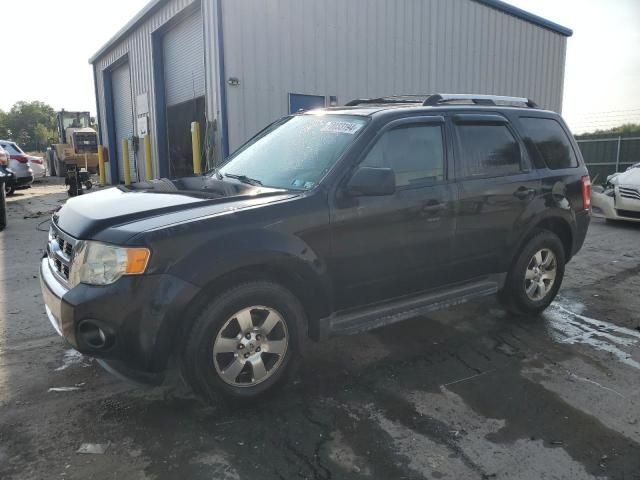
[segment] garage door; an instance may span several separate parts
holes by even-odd
[[[201,138],[204,138],[205,116],[205,78],[203,25],[200,13],[196,13],[178,24],[166,33],[163,38],[163,58],[165,89],[167,146],[169,163],[168,167],[169,177],[181,177],[193,174],[191,134],[191,122],[196,121],[201,125]]]
[[[165,79],[165,96],[167,106],[176,105],[205,95],[204,41],[203,34],[203,24],[201,15],[198,13],[188,18],[166,33],[163,39],[163,43]]]
[[[134,133],[133,107],[130,74],[129,64],[126,63],[113,71],[111,76],[115,130],[116,145],[118,164],[119,179],[124,181],[124,172],[122,152],[122,139],[131,137]],[[129,147],[129,165],[132,181],[136,181],[137,179],[133,149]]]

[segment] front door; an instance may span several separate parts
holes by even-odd
[[[393,168],[396,178],[396,190],[393,195],[377,197],[372,196],[342,197],[331,207],[332,256],[330,264],[331,274],[334,280],[336,305],[338,309],[372,303],[433,288],[447,282],[446,267],[449,258],[455,223],[453,213],[455,190],[447,180],[443,117],[422,117],[391,122],[376,136],[358,162],[362,166]]]
[[[500,273],[505,270],[506,259],[518,222],[522,221],[527,207],[539,195],[540,182],[536,173],[530,166],[522,145],[505,116],[489,114],[461,114],[453,117],[456,172],[458,188],[458,204],[456,210],[456,232],[453,250],[452,277],[460,281],[492,273]]]

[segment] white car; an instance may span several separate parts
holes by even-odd
[[[33,156],[29,155],[28,157],[29,165],[33,171],[33,175],[34,179],[42,178],[46,176],[47,172],[47,164],[42,157]]]
[[[592,212],[595,217],[603,217],[609,220],[622,220],[636,222],[640,222],[640,162],[630,167],[624,172],[614,174],[607,177],[607,181],[604,188],[594,189],[591,196]]]

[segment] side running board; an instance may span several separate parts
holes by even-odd
[[[371,305],[361,309],[340,311],[319,321],[319,330],[320,340],[335,336],[355,334],[408,319],[431,312],[440,310],[467,302],[474,299],[497,293],[504,283],[506,275],[502,274],[488,277],[472,282],[429,293],[403,297],[379,304]]]

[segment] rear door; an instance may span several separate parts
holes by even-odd
[[[446,174],[447,159],[445,145],[444,118],[435,116],[404,119],[387,124],[365,150],[358,161],[361,166],[392,168],[396,175],[396,190],[393,195],[379,197],[367,196],[342,198],[336,201],[331,210],[332,238],[332,272],[336,289],[335,296],[338,309],[376,302],[437,287],[446,282],[446,266],[450,256],[455,220],[453,214],[454,190]]]
[[[461,281],[488,274],[504,272],[508,266],[507,257],[510,245],[517,236],[518,225],[524,221],[525,211],[540,193],[540,182],[536,171],[530,164],[523,145],[516,131],[505,116],[498,114],[476,114],[470,113],[451,116],[454,141],[456,182],[458,186],[458,198],[456,212],[456,230],[451,271],[454,280]]]

